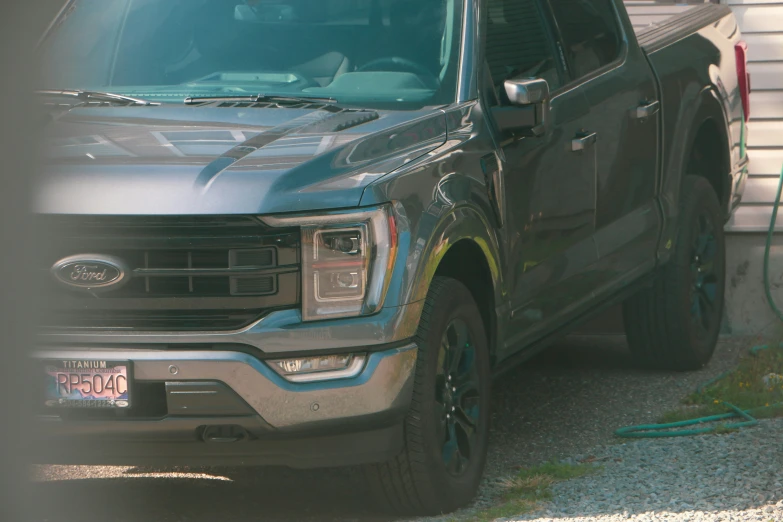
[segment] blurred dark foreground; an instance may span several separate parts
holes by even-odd
[[[29,94],[35,75],[34,49],[37,39],[63,4],[65,0],[4,0],[0,5],[0,177],[0,228],[2,232],[0,251],[0,295],[2,299],[0,326],[0,426],[0,519],[14,522],[29,520],[28,508],[32,501],[21,458],[25,429],[22,413],[25,399],[24,387],[26,372],[23,353],[29,345],[29,303],[36,274],[29,269],[34,253],[30,246],[30,221],[27,217],[29,188],[36,175],[36,147],[41,118],[40,110],[36,114],[35,99]]]

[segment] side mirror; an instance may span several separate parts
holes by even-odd
[[[541,136],[545,133],[548,112],[550,94],[548,84],[545,80],[538,78],[531,78],[519,80],[508,80],[504,82],[504,89],[511,105],[502,107],[494,107],[493,115],[501,130],[529,136]]]
[[[549,100],[549,88],[546,80],[535,78],[521,80],[508,80],[504,82],[505,91],[511,104],[521,106],[539,104],[543,103]]]

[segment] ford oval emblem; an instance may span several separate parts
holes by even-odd
[[[72,288],[85,290],[91,292],[116,288],[125,283],[128,276],[128,271],[121,259],[109,256],[89,254],[66,257],[55,263],[51,270],[53,275],[59,282]]]

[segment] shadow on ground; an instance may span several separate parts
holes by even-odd
[[[94,517],[113,522],[196,522],[295,521],[365,520],[380,521],[385,519],[366,508],[363,495],[346,470],[299,472],[282,469],[255,468],[195,470],[155,470],[130,468],[122,476],[39,482],[32,491],[40,503],[37,507],[37,521],[82,522]],[[206,473],[205,478],[187,478],[187,474],[196,474]],[[98,517],[92,514],[96,509],[109,515]]]

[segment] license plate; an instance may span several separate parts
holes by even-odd
[[[130,393],[131,383],[129,362],[97,360],[62,360],[60,361],[46,361],[45,366],[45,405],[51,407],[92,408],[130,408]]]

